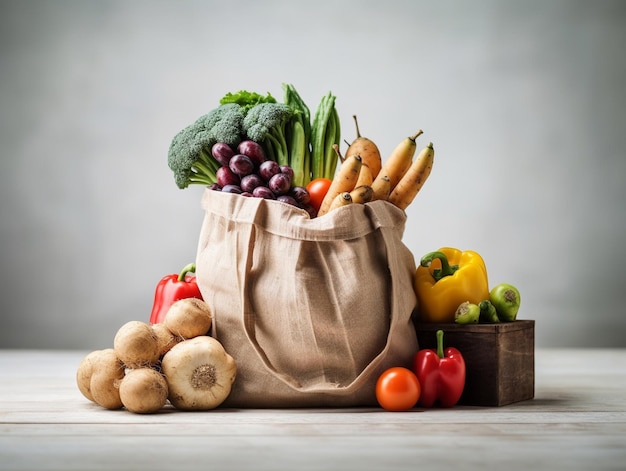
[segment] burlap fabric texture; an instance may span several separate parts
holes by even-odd
[[[389,203],[381,201],[353,205],[335,210],[322,217],[310,219],[306,212],[284,203],[208,190],[203,194],[202,205],[205,213],[198,244],[196,277],[203,296],[215,316],[211,333],[237,361],[238,375],[224,407],[253,408],[376,406],[375,385],[380,373],[391,366],[409,366],[418,346],[411,315],[417,303],[412,283],[416,267],[413,255],[402,241],[407,214]]]

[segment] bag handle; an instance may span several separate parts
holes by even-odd
[[[278,370],[272,363],[256,338],[256,326],[255,315],[249,303],[250,286],[247,277],[243,277],[241,291],[243,295],[242,303],[244,332],[253,349],[262,363],[269,373],[291,388],[300,392],[317,393],[350,394],[371,376],[372,372],[377,370],[391,348],[391,337],[400,321],[398,313],[399,309],[396,293],[391,299],[391,320],[385,346],[357,376],[353,381],[346,385],[341,386],[330,384],[325,387],[303,385],[293,376]],[[381,232],[387,253],[393,253],[392,239],[395,231],[389,224],[390,217],[383,205],[373,205],[369,212],[373,223]],[[245,255],[246,273],[251,268],[252,262],[251,251],[254,245],[253,238],[255,226],[251,223],[249,227],[248,242]],[[397,257],[393,256],[388,258],[389,269],[391,274],[397,273],[399,261]]]

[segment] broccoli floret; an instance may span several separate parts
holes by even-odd
[[[210,185],[216,182],[215,173],[220,166],[211,155],[211,148],[217,142],[224,142],[234,147],[242,140],[244,112],[238,104],[226,104],[218,107],[198,119],[194,123],[180,131],[172,140],[168,154],[168,165],[174,173],[175,182],[179,188],[183,189],[192,184]]]
[[[204,121],[204,128],[207,130],[209,138],[214,142],[223,142],[235,147],[242,140],[243,128],[244,111],[241,106],[234,104],[224,104],[214,109],[197,121]]]
[[[260,103],[250,109],[243,120],[243,129],[248,138],[263,145],[270,158],[276,161],[281,165],[289,165],[289,151],[285,136],[286,132],[286,125],[292,117],[294,112],[290,106],[282,103]]]

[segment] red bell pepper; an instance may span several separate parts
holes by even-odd
[[[195,272],[196,267],[195,263],[190,263],[181,270],[180,274],[173,274],[163,277],[157,285],[150,320],[150,324],[157,324],[163,322],[165,315],[173,303],[181,299],[190,298],[194,298],[203,299],[194,275],[188,275]]]
[[[418,405],[425,407],[432,407],[437,403],[442,407],[452,407],[458,402],[464,390],[466,374],[466,368],[463,356],[456,348],[450,347],[443,349],[443,331],[439,329],[436,333],[437,341],[437,350],[427,349],[419,350],[414,357],[413,369],[418,378],[422,389]]]

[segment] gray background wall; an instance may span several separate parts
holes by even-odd
[[[520,317],[536,319],[536,342],[539,347],[626,347],[623,294],[626,287],[625,215],[626,137],[626,3],[619,1],[339,1],[18,1],[0,1],[0,241],[1,347],[94,349],[110,346],[116,329],[128,320],[148,320],[156,282],[194,259],[201,220],[200,187],[179,191],[165,162],[172,135],[213,107],[224,92],[249,89],[281,96],[281,82],[292,82],[312,107],[328,89],[335,93],[346,140],[354,139],[351,115],[358,114],[362,133],[375,140],[384,154],[417,128],[425,129],[419,145],[434,141],[438,157],[431,178],[409,210],[405,242],[417,257],[446,244],[483,253],[492,282],[514,282],[524,295]]]

